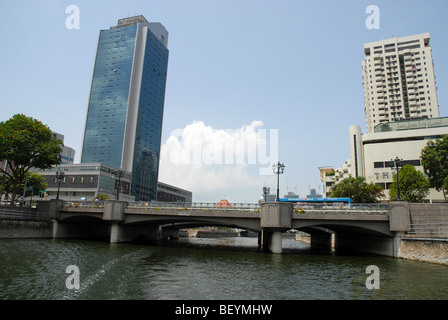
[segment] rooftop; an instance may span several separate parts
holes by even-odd
[[[444,127],[448,127],[448,117],[440,117],[436,118],[426,118],[403,120],[391,122],[386,122],[378,124],[374,129],[374,133],[394,131],[410,130],[430,128]]]

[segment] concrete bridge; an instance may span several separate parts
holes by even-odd
[[[149,240],[160,240],[172,237],[177,238],[179,229],[203,226],[226,226],[258,232],[258,244],[272,253],[282,253],[282,232],[293,229],[311,234],[311,249],[330,250],[333,246],[336,252],[357,251],[397,257],[401,238],[409,223],[409,208],[407,202],[392,202],[386,207],[379,207],[349,205],[341,207],[324,207],[300,209],[294,208],[292,203],[276,202],[238,205],[231,208],[218,208],[208,204],[190,204],[187,208],[179,204],[138,205],[121,201],[110,200],[101,205],[92,203],[88,205],[73,205],[60,200],[52,200],[40,203],[39,211],[48,213],[53,222],[53,238],[102,238],[112,243],[129,242],[143,237]]]

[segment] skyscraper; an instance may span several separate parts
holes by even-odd
[[[137,201],[142,200],[148,201],[156,198],[164,104],[168,59],[169,52],[167,48],[168,33],[161,23],[149,23],[142,15],[118,20],[118,24],[107,30],[100,31],[92,80],[86,120],[81,163],[103,163],[132,173],[131,182],[131,194],[135,196]]]
[[[394,38],[364,44],[365,59],[362,64],[366,122],[368,133],[373,132],[376,125],[383,122],[391,122],[406,119],[439,117],[439,112],[431,48],[429,44],[431,34],[426,33],[406,37]]]

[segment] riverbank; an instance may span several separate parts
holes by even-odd
[[[52,238],[52,222],[48,221],[29,221],[10,219],[0,219],[0,239],[14,239],[37,238]]]
[[[401,242],[398,258],[402,259],[432,263],[446,265],[448,265],[448,243],[447,239],[440,239],[418,238],[404,238]]]

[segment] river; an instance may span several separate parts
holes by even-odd
[[[331,254],[316,254],[309,251],[308,245],[290,238],[283,239],[284,254],[267,254],[258,248],[256,238],[235,237],[214,239],[184,238],[155,245],[141,244],[113,244],[83,240],[21,239],[0,239],[0,300],[96,300],[100,299],[141,300],[302,300],[371,300],[448,299],[448,266],[376,256],[346,256]],[[366,272],[367,266],[376,266],[378,271],[375,282],[379,288],[368,289],[365,282],[371,274]],[[67,266],[77,266],[79,273],[67,270]],[[71,286],[75,284],[75,276],[79,276],[79,288]]]

